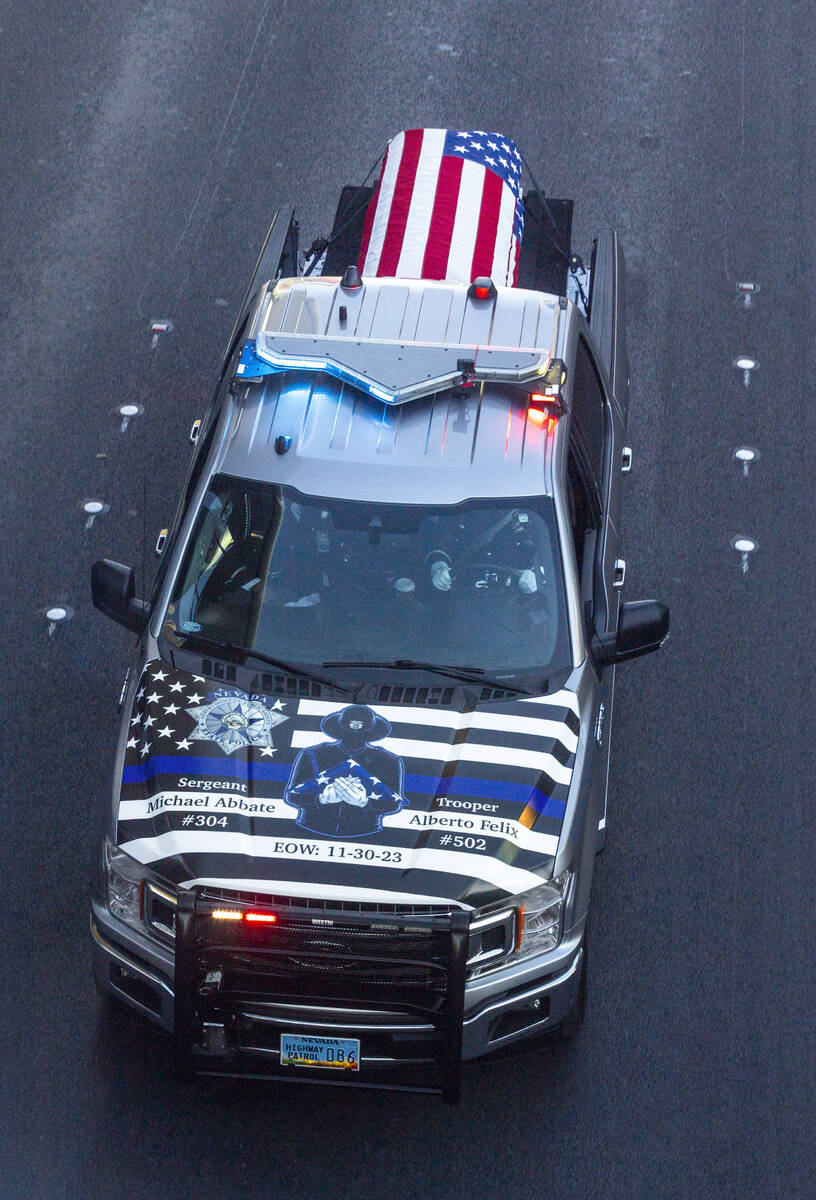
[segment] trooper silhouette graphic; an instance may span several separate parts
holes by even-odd
[[[403,795],[404,767],[400,757],[369,743],[381,740],[390,732],[390,724],[365,705],[351,705],[324,718],[320,727],[332,740],[302,750],[295,761],[284,794],[284,800],[298,809],[297,824],[314,832],[341,837],[360,837],[380,832],[384,815],[400,811],[407,801]]]

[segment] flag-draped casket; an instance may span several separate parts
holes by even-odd
[[[437,129],[416,129],[401,132],[388,144],[378,183],[367,209],[358,267],[363,275],[438,280],[467,283],[480,276],[490,276],[496,285],[515,285],[523,229],[522,158],[512,140],[494,133]]]

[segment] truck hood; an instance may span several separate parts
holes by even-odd
[[[473,907],[529,890],[549,875],[556,855],[578,740],[578,701],[573,691],[459,708],[428,705],[365,705],[254,694],[180,671],[157,659],[145,664],[132,704],[119,794],[117,842],[125,852],[174,885],[216,887],[278,895],[415,904],[454,903]]]

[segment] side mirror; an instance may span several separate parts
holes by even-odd
[[[593,648],[599,662],[603,665],[616,664],[659,649],[669,633],[670,621],[669,609],[662,603],[652,600],[623,603],[620,610],[617,633],[597,635],[593,640]]]
[[[150,605],[135,597],[135,582],[132,568],[108,559],[104,559],[93,563],[91,571],[91,592],[93,605],[105,615],[137,634],[141,634],[146,627],[150,613]]]

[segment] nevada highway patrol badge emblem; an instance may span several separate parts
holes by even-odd
[[[280,711],[283,706],[280,700],[269,705],[265,697],[247,694],[237,689],[220,689],[207,695],[207,703],[186,709],[188,713],[196,722],[196,729],[188,735],[190,740],[206,740],[216,742],[227,755],[251,745],[262,749],[271,747],[271,730],[288,718]]]

